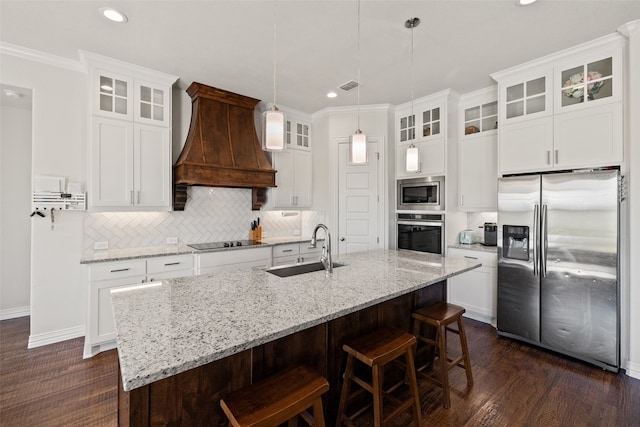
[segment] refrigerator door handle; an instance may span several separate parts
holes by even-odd
[[[548,232],[547,227],[547,205],[543,205],[541,215],[541,230],[540,237],[541,241],[540,243],[541,273],[542,277],[546,277],[547,271],[547,249],[548,241],[547,236]]]
[[[534,208],[533,231],[533,272],[534,276],[538,276],[539,272],[538,267],[539,263],[538,262],[538,235],[539,213],[539,205],[535,203]]]

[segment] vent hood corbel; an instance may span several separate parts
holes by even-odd
[[[194,81],[186,91],[192,99],[192,114],[190,126],[184,147],[174,167],[174,210],[183,211],[187,200],[187,188],[191,185],[218,187],[249,188],[253,189],[252,200],[252,210],[258,210],[266,200],[266,188],[275,186],[275,171],[265,153],[262,149],[255,130],[254,111],[259,100],[201,84]]]

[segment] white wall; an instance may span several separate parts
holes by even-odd
[[[2,105],[0,115],[0,268],[0,319],[29,315],[30,293],[30,280],[31,220],[29,216],[31,209],[31,147],[32,131],[31,108],[30,103],[25,108]]]
[[[1,49],[1,83],[33,89],[33,118],[32,175],[60,175],[77,182],[85,182],[86,171],[87,117],[87,77],[78,64],[34,53],[30,55],[13,54],[11,50]],[[55,230],[51,229],[49,217],[32,219],[31,288],[31,332],[29,342],[30,347],[84,335],[86,295],[86,275],[84,269],[79,263],[82,247],[83,214],[76,212],[61,212],[56,218]],[[46,65],[47,59],[61,66]]]

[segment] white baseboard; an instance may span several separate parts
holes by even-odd
[[[628,361],[627,366],[625,373],[629,376],[636,379],[640,379],[640,363],[639,363]]]
[[[85,334],[85,326],[83,325],[36,335],[29,335],[28,348],[33,348],[55,343],[84,336]]]
[[[486,314],[471,310],[467,308],[465,313],[463,314],[463,318],[464,317],[484,323],[491,325],[495,327],[496,326],[495,317]]]
[[[6,320],[21,317],[30,316],[30,306],[22,306],[24,307],[19,307],[8,309],[0,310],[0,320]]]

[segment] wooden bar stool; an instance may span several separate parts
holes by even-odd
[[[414,322],[414,328],[413,332],[419,342],[428,344],[417,349],[416,356],[425,351],[431,346],[435,348],[435,352],[440,366],[440,377],[433,375],[429,375],[423,372],[424,367],[418,368],[417,372],[443,388],[443,401],[445,409],[450,407],[450,391],[448,371],[457,366],[465,369],[468,387],[473,385],[473,380],[467,343],[462,316],[466,309],[462,307],[444,302],[439,302],[431,306],[417,310],[412,315]],[[462,353],[457,359],[449,359],[447,355],[447,348],[446,335],[447,331],[455,333],[459,335]],[[436,340],[421,335],[421,326],[422,322],[436,328]],[[458,330],[448,327],[453,323],[457,322]]]
[[[371,407],[371,404],[349,416],[345,414],[349,401],[366,390],[373,395],[374,427],[380,427],[396,415],[413,408],[416,426],[420,427],[421,421],[421,411],[415,371],[414,367],[413,348],[416,343],[416,339],[413,335],[398,329],[386,327],[367,335],[356,339],[349,343],[343,345],[343,349],[347,354],[347,360],[343,384],[336,422],[336,426],[341,426],[343,422],[349,426],[353,426],[353,420]],[[398,358],[405,355],[405,377],[409,382],[411,397],[403,402],[391,396],[383,390],[384,366]],[[354,375],[354,361],[357,359],[372,368],[372,380],[371,384]],[[387,417],[383,418],[383,396],[393,401],[398,405]],[[350,395],[351,381],[363,388]]]
[[[289,420],[289,426],[295,426],[299,414],[312,426],[325,427],[321,395],[330,389],[327,380],[315,371],[304,366],[300,366],[280,373],[237,391],[231,393],[221,400],[220,404],[229,421],[229,426],[240,427],[254,426],[259,427],[277,426]],[[313,418],[305,411],[313,406]]]

